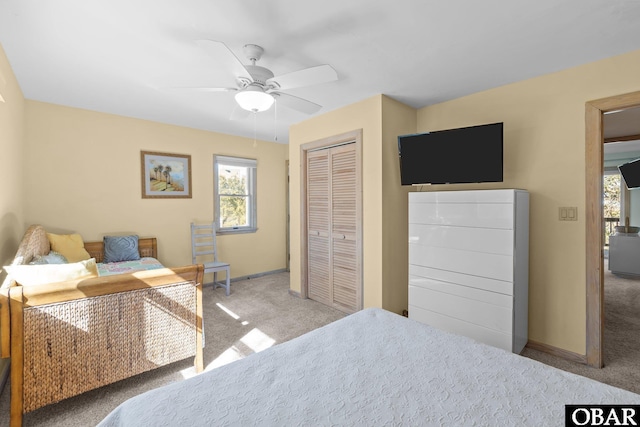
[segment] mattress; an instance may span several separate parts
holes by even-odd
[[[156,259],[152,257],[143,257],[138,260],[107,263],[97,263],[99,277],[100,276],[106,276],[110,275],[132,273],[132,272],[150,270],[164,268],[164,266]]]
[[[564,426],[564,404],[640,404],[640,395],[610,386],[551,367],[530,359],[456,335],[448,333],[380,309],[366,309],[290,341],[251,355],[246,358],[137,396],[121,404],[98,425],[102,427],[112,426],[313,425],[510,425]]]

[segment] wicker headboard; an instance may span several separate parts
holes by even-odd
[[[141,257],[152,257],[157,259],[157,243],[156,238],[138,238],[138,248]],[[97,241],[93,242],[84,242],[84,246],[91,257],[95,258],[97,263],[102,262],[104,257],[104,248],[103,241]]]
[[[26,231],[19,246],[11,265],[27,264],[37,255],[45,255],[49,253],[50,249],[50,244],[45,229],[40,225],[35,224],[30,226]]]

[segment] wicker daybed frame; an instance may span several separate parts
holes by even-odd
[[[23,414],[44,406],[188,357],[195,356],[195,367],[199,373],[203,369],[202,346],[202,293],[203,265],[189,265],[188,266],[74,280],[47,285],[24,287],[14,281],[7,281],[0,290],[0,356],[11,357],[10,377],[11,381],[11,426],[21,426]],[[36,224],[28,229],[20,245],[13,264],[26,264],[35,255],[43,255],[50,251],[45,229]],[[139,238],[140,255],[157,258],[156,238]],[[103,242],[85,242],[85,248],[99,263],[103,257]]]

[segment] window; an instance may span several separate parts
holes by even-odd
[[[255,232],[257,228],[256,213],[256,178],[257,160],[223,156],[216,156],[214,160],[214,180],[216,224],[219,232],[223,233],[230,232]]]
[[[624,204],[626,187],[617,167],[605,167],[603,179],[603,213],[605,224],[605,246],[609,246],[609,237],[615,233],[615,227],[621,225],[625,225]]]

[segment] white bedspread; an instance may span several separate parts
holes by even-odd
[[[168,385],[133,398],[116,408],[99,426],[244,426],[255,425],[294,426],[303,425],[378,426],[387,425],[486,426],[509,425],[564,426],[564,404],[640,404],[639,395],[556,369],[526,358],[458,336],[447,333],[379,309],[367,309],[285,343],[189,379]]]

